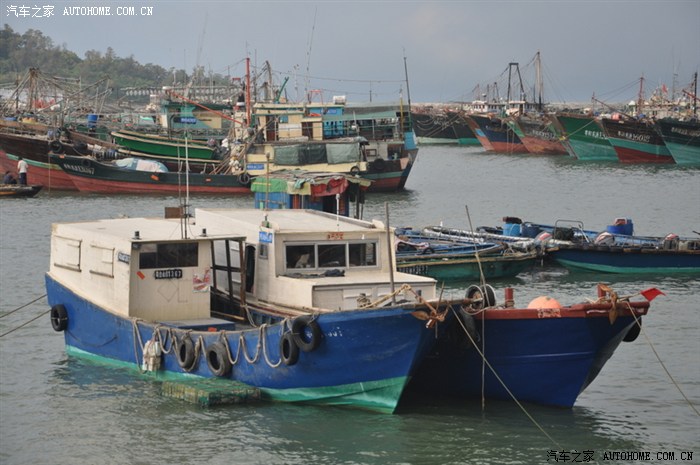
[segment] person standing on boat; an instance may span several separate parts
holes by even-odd
[[[19,174],[19,184],[22,185],[27,185],[27,177],[28,165],[26,161],[21,157],[19,157],[18,160],[17,170]]]

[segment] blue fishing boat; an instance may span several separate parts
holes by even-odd
[[[497,303],[494,289],[486,285],[469,287],[467,293],[473,300],[472,304],[455,311],[458,324],[451,326],[434,350],[422,363],[409,387],[410,391],[467,398],[514,400],[568,408],[573,406],[581,392],[594,381],[621,342],[635,340],[641,329],[641,319],[648,311],[652,299],[663,293],[654,287],[630,296],[622,296],[605,286],[600,286],[596,301],[563,306],[554,299],[544,296],[534,299],[524,308],[515,306],[512,289],[506,289],[504,302]],[[631,300],[639,295],[645,300]]]
[[[263,399],[356,407],[381,412],[393,412],[416,367],[446,328],[442,323],[450,307],[464,301],[438,301],[435,280],[394,271],[384,225],[304,210],[268,210],[198,209],[193,216],[174,206],[164,218],[127,218],[56,224],[52,228],[50,267],[45,279],[53,329],[63,333],[67,352],[140,369],[156,379],[216,378],[222,382],[258,388]]]
[[[539,239],[543,242],[547,256],[568,268],[612,273],[635,274],[700,274],[700,238],[681,237],[675,234],[657,237],[634,235],[632,219],[626,218],[617,218],[613,224],[606,227],[606,231],[585,230],[582,222],[566,220],[556,222],[554,226],[530,224],[534,232],[539,231]]]
[[[430,277],[440,280],[453,280],[458,279],[477,280],[481,278],[490,279],[515,276],[535,264],[539,255],[535,250],[519,251],[501,243],[460,239],[436,238],[411,229],[399,228],[396,232],[398,239],[396,243],[396,264],[399,271]]]

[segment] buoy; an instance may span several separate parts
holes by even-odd
[[[555,299],[548,296],[541,296],[532,300],[528,305],[527,309],[561,309],[562,305]]]

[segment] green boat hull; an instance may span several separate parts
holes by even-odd
[[[584,161],[618,161],[618,156],[599,123],[593,117],[583,115],[575,117],[571,116],[557,115],[557,118],[564,129],[570,145],[577,159]]]
[[[177,158],[185,158],[185,155],[190,159],[212,160],[214,151],[211,148],[203,146],[201,144],[190,142],[186,146],[183,140],[170,140],[146,136],[138,137],[117,132],[113,132],[112,135],[116,143],[134,151],[163,156]]]
[[[538,257],[533,254],[508,256],[482,257],[478,262],[475,258],[457,259],[444,258],[407,260],[396,264],[398,271],[429,277],[440,280],[479,280],[482,273],[486,279],[513,277],[534,265]]]

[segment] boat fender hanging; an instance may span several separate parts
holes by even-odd
[[[297,363],[299,356],[299,348],[295,341],[294,335],[291,332],[287,332],[281,337],[280,342],[280,356],[283,363],[288,366],[291,366]]]
[[[51,324],[54,330],[58,332],[64,331],[67,328],[68,320],[67,312],[63,304],[58,304],[51,307],[50,314]]]
[[[152,372],[160,370],[162,351],[160,342],[154,339],[150,339],[152,340],[147,341],[143,349],[143,356],[142,369],[143,371]]]
[[[176,343],[176,355],[179,366],[184,370],[188,372],[194,368],[195,362],[195,355],[194,344],[189,335],[186,335]]]
[[[470,348],[480,341],[480,337],[477,331],[474,317],[464,308],[461,307],[455,311],[459,321],[455,322],[457,332],[461,335],[457,340],[465,342],[464,348]]]
[[[384,159],[380,158],[376,158],[371,164],[372,164],[372,170],[380,172],[384,171],[386,163]]]
[[[221,342],[216,342],[208,347],[205,352],[208,366],[211,372],[216,376],[226,376],[231,370],[232,366],[226,346]]]
[[[629,329],[623,338],[623,342],[632,342],[636,340],[639,335],[641,331],[641,327],[642,321],[640,318],[639,320],[635,321],[634,325]]]
[[[474,300],[471,304],[472,308],[477,309],[482,309],[496,305],[496,300],[495,291],[493,287],[487,284],[482,286],[474,285],[469,286],[466,293],[466,298]]]
[[[58,154],[63,153],[64,149],[63,145],[60,141],[56,140],[53,140],[49,145],[50,148],[52,152]]]
[[[246,187],[250,185],[251,180],[250,176],[247,172],[243,172],[238,176],[238,180],[240,184]]]
[[[314,350],[319,346],[321,339],[321,331],[319,326],[312,315],[304,315],[296,318],[292,323],[291,329],[296,345],[304,352],[310,352]]]
[[[350,173],[353,175],[358,175],[360,171],[360,170],[359,166],[355,165],[350,168]]]

